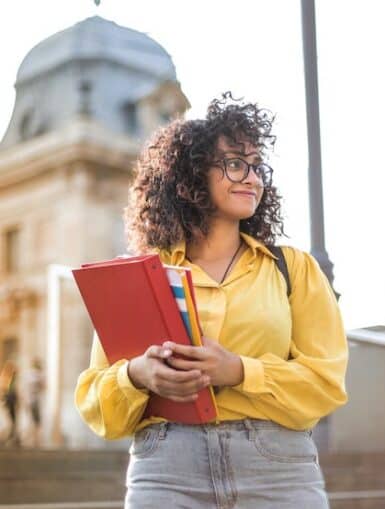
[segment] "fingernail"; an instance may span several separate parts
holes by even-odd
[[[210,378],[207,376],[206,375],[203,379],[203,383],[206,385],[209,385],[210,383]]]
[[[167,356],[171,355],[172,353],[173,352],[169,349],[165,349],[164,351],[163,349],[162,355],[166,357]]]

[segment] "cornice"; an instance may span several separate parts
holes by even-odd
[[[129,172],[140,149],[140,143],[131,138],[107,131],[100,125],[85,118],[80,118],[59,130],[38,137],[10,148],[0,151],[0,188],[9,186],[35,177],[41,173],[52,170],[58,167],[76,162],[87,162],[105,166],[113,170],[125,171]]]

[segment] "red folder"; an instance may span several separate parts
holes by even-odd
[[[191,345],[190,341],[159,256],[156,254],[129,258],[121,258],[83,265],[79,268],[72,271],[90,317],[110,364],[122,359],[130,359],[142,354],[151,345],[160,345],[167,339],[182,344]],[[152,393],[143,417],[157,416],[165,418],[170,421],[191,424],[205,423],[217,419],[216,408],[209,387],[200,391],[196,401],[189,403],[178,403]]]

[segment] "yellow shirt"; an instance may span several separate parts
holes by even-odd
[[[184,241],[170,252],[161,250],[160,255],[164,263],[191,267],[200,320],[204,335],[219,342],[227,349],[241,355],[244,369],[244,380],[239,386],[222,388],[216,397],[220,420],[255,418],[275,421],[289,428],[299,430],[313,428],[320,418],[330,413],[347,401],[344,381],[348,358],[347,343],[339,309],[333,291],[315,259],[310,255],[292,247],[283,248],[288,267],[292,289],[290,299],[286,295],[286,283],[267,247],[247,234],[241,234],[248,246],[222,285],[211,279],[202,269],[186,260]],[[79,376],[75,397],[78,410],[93,431],[104,438],[112,439],[130,435],[151,423],[165,420],[158,418],[140,420],[148,399],[148,390],[137,390],[128,378],[124,358],[110,367],[96,335],[92,349],[90,367]]]

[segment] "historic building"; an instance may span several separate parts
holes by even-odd
[[[19,370],[19,392],[23,396],[23,374],[35,356],[42,360],[47,379],[44,410],[45,444],[52,445],[82,446],[93,443],[92,436],[81,423],[73,405],[73,391],[78,373],[88,365],[92,328],[77,289],[71,277],[70,268],[79,266],[83,262],[110,258],[126,251],[122,215],[126,200],[133,162],[144,139],[158,126],[177,114],[183,114],[189,104],[178,83],[173,62],[165,50],[149,36],[98,17],[85,20],[41,42],[27,54],[17,73],[15,106],[7,130],[0,144],[0,368],[8,358],[16,360]]]

